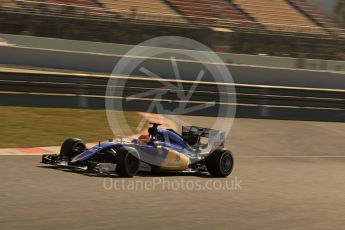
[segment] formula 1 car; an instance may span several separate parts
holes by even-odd
[[[88,150],[81,139],[75,138],[69,138],[61,146],[60,154],[48,154],[42,155],[42,163],[73,169],[95,171],[99,173],[116,173],[122,177],[132,177],[141,171],[146,171],[154,173],[165,171],[197,171],[208,172],[215,177],[227,177],[232,171],[234,162],[232,154],[229,150],[223,148],[225,136],[223,132],[212,129],[193,126],[182,126],[182,136],[171,129],[161,129],[157,123],[150,123],[152,126],[148,130],[148,135],[140,135],[138,139],[133,139],[131,142],[120,140],[101,142]]]

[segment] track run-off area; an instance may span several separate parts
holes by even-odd
[[[237,117],[234,121],[232,129],[226,140],[226,146],[234,153],[235,165],[233,173],[227,178],[212,178],[206,174],[182,173],[154,175],[141,174],[133,178],[122,178],[60,170],[41,165],[40,153],[36,156],[0,156],[0,229],[7,229],[124,229],[235,229],[242,230],[255,229],[278,230],[276,229],[327,230],[342,229],[345,224],[344,212],[345,170],[345,124],[337,121],[344,121],[344,109],[345,91],[340,89],[327,89],[263,85],[235,84],[236,90]],[[0,105],[10,106],[55,107],[104,109],[105,90],[109,76],[81,74],[43,72],[39,71],[5,71],[0,74]],[[122,76],[126,87],[125,94],[115,95],[121,100],[144,91],[161,88],[161,83],[149,78]],[[202,104],[221,95],[223,90],[214,92],[216,88],[221,90],[224,85],[209,82],[199,84],[190,100],[191,103]],[[191,124],[207,127],[216,118],[213,110],[205,110],[202,116],[182,116],[183,120]],[[153,99],[147,96],[127,105],[126,109],[136,111],[144,110]],[[167,92],[161,102],[172,106],[179,101],[176,93],[164,88]],[[192,82],[184,81],[183,86],[187,91],[192,86]],[[165,115],[172,120],[179,115]],[[175,85],[174,80],[165,80]]]
[[[344,172],[345,156],[345,124],[332,122],[291,121],[254,119],[235,119],[232,130],[226,141],[226,146],[232,150],[235,157],[235,167],[233,172],[227,179],[212,178],[204,174],[181,173],[155,175],[141,174],[133,178],[122,179],[115,176],[110,177],[59,170],[40,165],[40,156],[0,156],[1,163],[0,168],[1,180],[0,195],[0,224],[2,229],[59,229],[63,228],[74,229],[136,229],[140,228],[161,229],[249,229],[340,229],[345,224],[343,191],[345,190]],[[201,125],[207,125],[211,118],[203,117],[186,117],[182,119]]]

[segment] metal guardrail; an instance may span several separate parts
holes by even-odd
[[[295,87],[286,87],[262,85],[234,84],[237,92],[230,92],[230,100],[227,105],[231,107],[237,106],[237,117],[280,119],[330,121],[345,121],[345,90],[331,89],[322,89]],[[71,74],[27,73],[0,72],[0,105],[56,107],[84,107],[94,109],[104,109],[105,92],[109,76],[103,76],[83,75]],[[118,94],[114,95],[123,102],[123,107],[117,109],[146,111],[155,95],[146,95],[138,100],[131,98],[135,94],[153,89],[160,90],[164,92],[161,102],[163,106],[171,109],[177,106],[180,100],[176,92],[172,89],[162,87],[162,83],[155,79],[124,77],[117,76],[119,81],[124,85],[123,95]],[[214,116],[219,115],[218,104],[222,95],[229,92],[221,90],[234,85],[208,82],[202,82],[197,86],[193,95],[187,105],[194,105],[203,104],[212,101],[216,102],[215,108],[188,113],[188,115],[195,115]],[[183,89],[189,89],[194,82],[183,81]],[[176,80],[167,80],[174,84]],[[83,103],[79,103],[83,97]],[[128,101],[128,97],[133,99]]]

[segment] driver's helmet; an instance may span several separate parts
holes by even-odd
[[[145,134],[143,134],[138,137],[139,144],[144,145],[142,144],[147,144],[147,142],[148,142],[150,138],[149,135]]]

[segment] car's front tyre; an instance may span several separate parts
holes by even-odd
[[[81,139],[75,138],[69,138],[65,140],[61,147],[60,152],[60,156],[62,157],[66,157],[69,159],[71,159],[76,156],[82,152],[86,149],[86,145],[85,144]]]
[[[122,147],[119,147],[121,148],[116,149],[115,159],[116,165],[117,163],[116,170],[117,174],[121,177],[132,177],[136,175],[137,174],[139,170],[140,164],[139,156],[135,153],[129,151]]]

